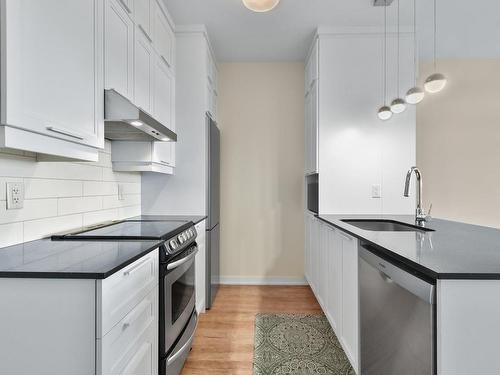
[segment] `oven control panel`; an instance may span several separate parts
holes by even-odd
[[[176,253],[181,250],[194,241],[197,235],[196,230],[194,227],[185,230],[173,238],[168,241],[168,249],[170,254]]]

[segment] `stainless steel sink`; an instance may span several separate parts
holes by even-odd
[[[340,220],[346,223],[354,226],[364,230],[372,231],[405,232],[420,232],[433,231],[432,229],[421,227],[400,222],[392,220],[368,219],[344,219]]]

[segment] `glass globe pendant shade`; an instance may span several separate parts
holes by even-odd
[[[425,80],[424,87],[427,92],[431,93],[435,93],[439,92],[444,89],[447,83],[447,79],[443,74],[439,73],[436,73],[431,75]]]
[[[406,104],[404,100],[400,98],[399,98],[392,100],[390,108],[391,110],[394,114],[398,114],[404,112],[406,109]]]
[[[409,90],[408,91],[405,98],[406,99],[406,103],[410,104],[415,105],[419,103],[424,99],[425,95],[425,93],[421,88],[417,87],[414,87]]]
[[[378,117],[379,119],[384,121],[388,120],[392,117],[393,113],[391,110],[391,108],[387,106],[384,106],[380,108],[378,112]]]
[[[267,12],[273,9],[277,6],[280,1],[281,0],[242,0],[244,5],[249,9],[255,12]]]

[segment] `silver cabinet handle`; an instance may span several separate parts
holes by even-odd
[[[343,232],[341,231],[339,231],[340,236],[341,236],[345,239],[349,241],[352,241],[354,238],[350,236],[349,236]]]
[[[144,260],[140,262],[132,268],[125,271],[123,273],[124,276],[129,276],[134,273],[147,263],[149,263],[150,259],[148,258],[149,259],[144,259]]]
[[[160,160],[161,163],[168,165],[170,165],[170,162],[164,160]]]
[[[138,26],[139,28],[151,44],[152,40],[152,39],[147,32],[144,27],[140,24],[138,24]]]
[[[198,249],[197,247],[195,251],[194,251],[188,256],[175,262],[171,263],[167,265],[167,270],[171,270],[177,268],[182,265],[194,258],[198,251]]]
[[[125,1],[126,0],[119,0],[122,5],[127,12],[127,13],[131,14],[132,12],[130,8]]]
[[[46,129],[52,132],[68,136],[76,139],[83,140],[84,138],[83,136],[65,129],[59,128],[52,126],[47,126]]]
[[[171,65],[166,58],[162,55],[160,55],[161,58],[170,69]]]

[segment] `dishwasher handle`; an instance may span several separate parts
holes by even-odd
[[[360,246],[359,257],[379,271],[381,277],[389,284],[396,284],[429,304],[435,304],[435,285],[427,282],[398,267],[376,255],[370,250],[369,246]]]

